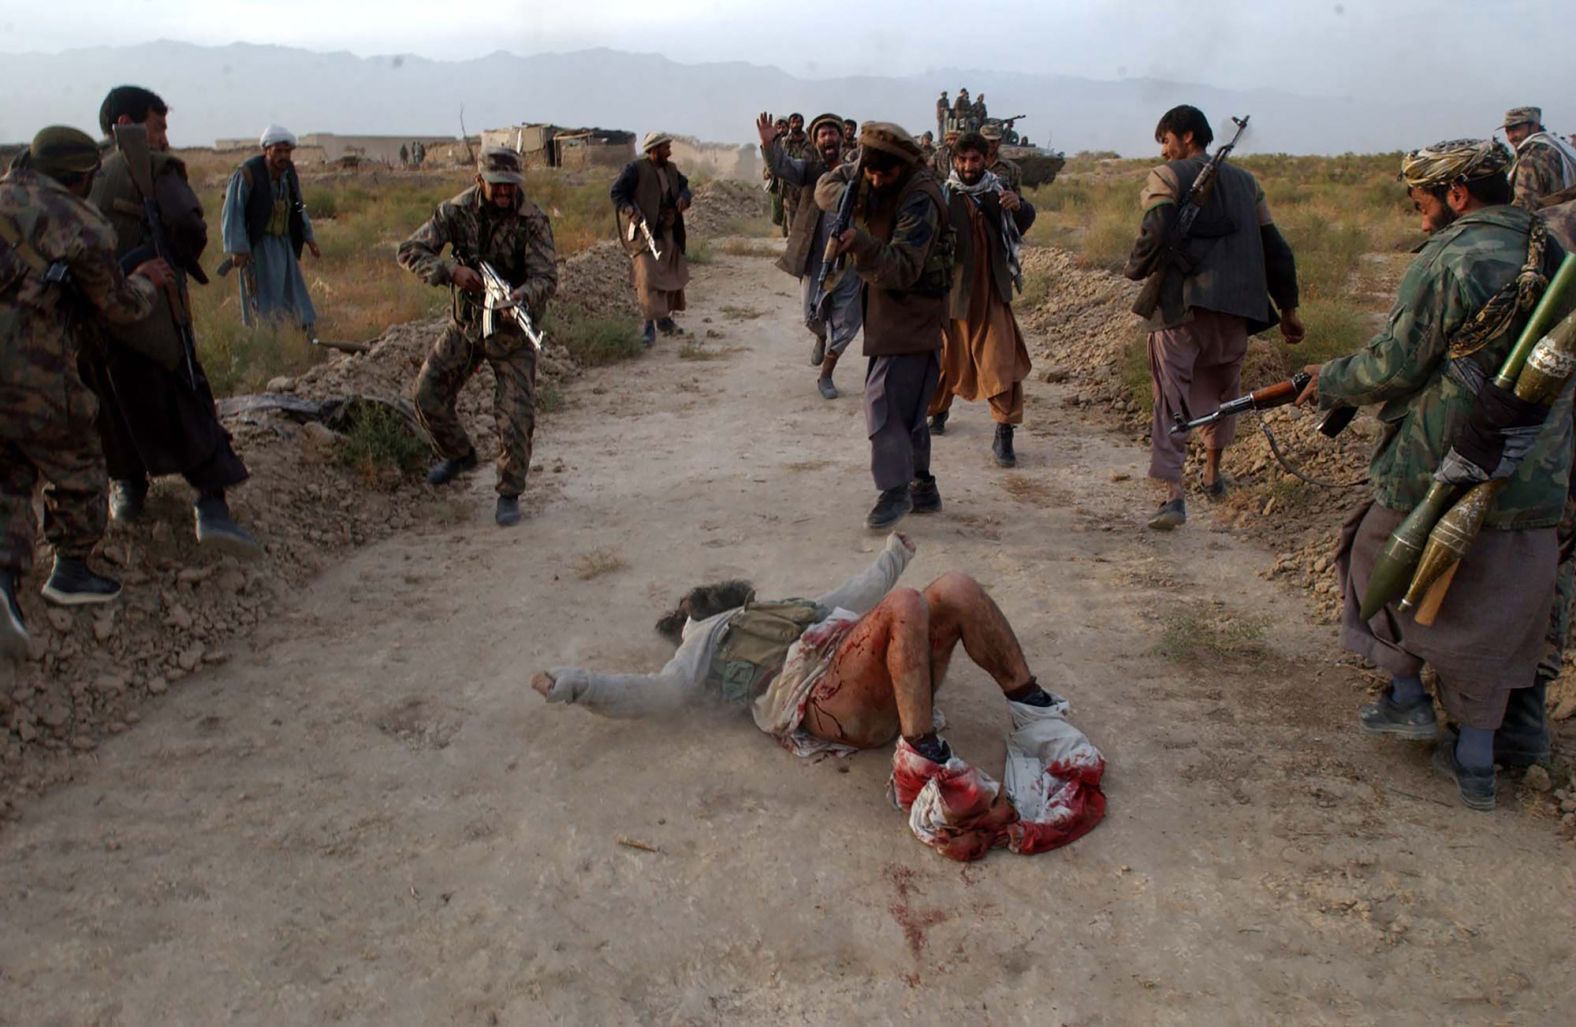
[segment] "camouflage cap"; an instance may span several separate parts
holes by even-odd
[[[997,119],[986,119],[979,130],[979,134],[988,141],[1000,141],[1004,136],[1002,123]]]
[[[1430,188],[1479,179],[1505,171],[1512,163],[1512,154],[1501,142],[1491,139],[1458,139],[1443,141],[1409,153],[1403,158],[1400,176],[1409,188]]]
[[[1541,108],[1532,106],[1510,108],[1506,113],[1503,128],[1509,128],[1524,124],[1540,125],[1542,121],[1542,115]]]
[[[519,155],[506,147],[495,146],[486,148],[479,157],[477,171],[484,181],[493,184],[507,184],[524,185],[522,160]]]
[[[52,177],[64,174],[80,174],[96,170],[101,162],[99,147],[92,137],[74,128],[56,125],[41,129],[34,137],[29,148],[29,163],[32,168]]]
[[[902,158],[914,165],[922,160],[922,151],[916,140],[899,125],[892,123],[867,121],[861,128],[858,139],[860,146],[892,154]]]
[[[809,124],[807,128],[807,134],[813,139],[818,128],[823,125],[830,125],[842,133],[843,123],[841,117],[833,113],[824,113],[815,117]]]

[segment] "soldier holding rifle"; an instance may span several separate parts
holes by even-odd
[[[541,325],[547,302],[557,290],[556,256],[548,216],[526,198],[520,156],[505,148],[488,148],[479,157],[476,185],[438,206],[432,217],[398,248],[398,263],[432,285],[453,287],[451,322],[424,362],[417,384],[416,403],[419,417],[431,435],[441,459],[428,471],[427,482],[441,486],[477,466],[477,454],[454,409],[461,389],[485,359],[495,373],[494,412],[498,437],[496,522],[510,527],[522,519],[518,499],[524,488],[531,457],[537,365],[536,350],[515,318],[486,316],[484,262],[513,287],[512,299],[524,305],[534,323]],[[451,260],[441,258],[445,245],[451,249]]]
[[[671,315],[686,308],[684,289],[689,280],[684,213],[693,202],[686,177],[671,163],[672,136],[654,131],[643,139],[643,157],[626,164],[611,189],[610,195],[616,211],[622,241],[633,262],[633,274],[636,299],[644,320],[642,337],[647,347],[653,344],[658,329],[666,335],[683,334]]]
[[[1572,455],[1572,405],[1568,389],[1523,439],[1531,441],[1453,577],[1453,586],[1427,624],[1388,601],[1366,619],[1361,607],[1395,532],[1433,489],[1448,450],[1454,454],[1465,433],[1479,427],[1497,386],[1487,379],[1500,368],[1560,263],[1562,250],[1531,213],[1511,205],[1508,150],[1492,140],[1452,140],[1410,153],[1403,160],[1402,175],[1429,239],[1406,271],[1386,327],[1358,353],[1304,369],[1313,379],[1298,402],[1317,399],[1321,406],[1382,404],[1378,415],[1385,429],[1370,466],[1373,495],[1344,524],[1336,562],[1344,595],[1342,643],[1392,675],[1386,692],[1358,712],[1362,731],[1428,741],[1436,737],[1435,709],[1419,678],[1424,663],[1434,666],[1443,708],[1460,729],[1437,747],[1434,765],[1455,778],[1463,803],[1476,810],[1491,810],[1495,803],[1494,738],[1513,692],[1532,685],[1544,643],[1558,560],[1556,530],[1565,508]]]
[[[1213,160],[1206,151],[1215,137],[1207,119],[1196,107],[1182,105],[1165,112],[1154,133],[1166,163],[1151,171],[1142,195],[1143,223],[1123,273],[1147,284],[1134,310],[1146,319],[1153,402],[1150,477],[1165,485],[1166,497],[1148,524],[1155,530],[1169,530],[1186,522],[1183,475],[1187,436],[1171,432],[1172,424],[1212,410],[1240,392],[1240,372],[1249,336],[1278,323],[1286,343],[1300,343],[1305,331],[1296,314],[1298,294],[1294,256],[1273,222],[1261,188],[1250,173],[1223,161],[1228,145]],[[1202,485],[1209,497],[1223,496],[1227,485],[1220,471],[1221,456],[1234,438],[1235,418],[1225,418],[1203,430],[1207,456]]]
[[[96,403],[77,370],[78,355],[96,321],[132,322],[147,317],[157,297],[156,288],[170,285],[174,274],[165,262],[154,257],[137,266],[129,279],[114,256],[114,231],[85,200],[100,165],[100,152],[91,137],[74,129],[58,126],[43,129],[0,182],[0,403],[0,654],[20,660],[30,654],[30,640],[16,592],[33,559],[36,528],[34,497],[40,477],[44,480],[44,531],[55,551],[54,568],[42,591],[52,603],[67,605],[109,602],[121,592],[119,583],[93,572],[85,561],[104,531],[106,517],[104,460],[94,422]]]
[[[148,317],[134,323],[108,326],[102,346],[90,348],[83,361],[84,375],[100,400],[99,428],[111,481],[110,513],[118,522],[135,522],[143,516],[150,475],[180,474],[195,492],[195,531],[199,544],[245,557],[259,552],[257,541],[232,518],[226,491],[247,480],[248,472],[216,414],[213,395],[197,352],[191,323],[188,279],[208,283],[199,261],[209,238],[202,205],[188,183],[185,164],[168,150],[167,106],[157,94],[135,85],[111,89],[100,109],[100,128],[117,143],[94,183],[91,200],[116,231],[116,253],[123,263],[141,261],[163,244],[176,280]]]

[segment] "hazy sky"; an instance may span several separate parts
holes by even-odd
[[[1359,96],[1381,89],[1420,99],[1515,82],[1519,96],[1556,108],[1576,89],[1576,63],[1530,57],[1538,41],[1569,40],[1572,30],[1562,2],[1433,0],[1284,0],[1257,4],[1239,0],[1062,0],[1003,3],[867,0],[531,0],[523,3],[494,0],[89,0],[71,7],[71,17],[54,18],[34,0],[0,0],[0,51],[45,51],[172,39],[212,45],[240,41],[348,51],[361,56],[406,52],[454,60],[501,50],[524,54],[599,46],[663,54],[680,62],[749,61],[809,77],[867,73],[890,76],[942,68],[994,68],[1097,78],[1156,77],[1234,88],[1270,87],[1307,95]]]

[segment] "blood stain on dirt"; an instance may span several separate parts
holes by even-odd
[[[910,950],[916,962],[921,962],[927,941],[926,931],[948,919],[948,914],[942,909],[916,909],[911,900],[918,890],[915,884],[918,875],[912,869],[890,864],[885,871],[885,875],[897,891],[897,899],[889,907],[889,911],[903,931]]]

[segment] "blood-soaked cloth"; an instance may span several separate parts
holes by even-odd
[[[1008,701],[1014,729],[1008,734],[1004,789],[987,775],[955,756],[942,766],[930,761],[899,739],[887,792],[895,805],[908,811],[910,828],[918,839],[949,858],[967,862],[981,858],[993,848],[1004,845],[1018,854],[1034,854],[1067,845],[1092,830],[1103,818],[1106,805],[1101,783],[1106,765],[1102,753],[1065,717],[1070,704],[1058,697],[1049,708]]]

